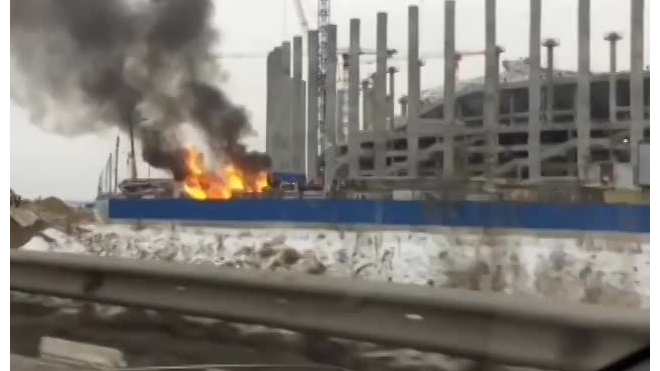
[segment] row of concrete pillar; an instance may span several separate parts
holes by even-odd
[[[274,161],[274,169],[307,174],[309,179],[317,176],[319,147],[325,164],[324,184],[330,184],[339,165],[337,149],[338,140],[347,140],[347,154],[341,162],[347,165],[349,178],[359,177],[360,130],[370,131],[374,142],[375,162],[375,175],[387,176],[386,151],[386,131],[392,128],[394,117],[393,69],[388,71],[387,13],[381,12],[377,14],[376,55],[376,70],[371,84],[360,79],[360,19],[351,19],[347,91],[338,96],[336,79],[337,61],[337,25],[329,25],[327,31],[327,72],[323,81],[318,81],[319,35],[317,29],[308,32],[308,82],[302,81],[302,38],[294,37],[292,55],[290,42],[285,41],[268,55],[267,149]],[[499,56],[503,50],[496,45],[496,0],[485,0],[485,39],[484,126],[487,168],[491,170],[497,166],[499,111]],[[576,102],[577,146],[579,175],[583,179],[589,161],[590,145],[590,36],[591,0],[578,0],[578,68]],[[529,175],[533,180],[541,177],[541,128],[541,0],[530,0],[529,57],[530,74],[529,85]],[[402,115],[407,123],[408,160],[407,175],[413,177],[417,176],[418,140],[420,133],[420,88],[419,7],[408,6],[407,97],[402,102]],[[443,138],[443,176],[454,177],[454,145],[456,112],[455,39],[456,0],[446,0],[444,4],[444,121],[440,132]],[[631,118],[630,143],[635,145],[643,139],[643,90],[644,0],[631,0]],[[550,38],[542,44],[548,48],[548,70],[553,71],[553,50],[559,44]],[[323,122],[319,121],[318,92],[325,92],[325,113]],[[360,129],[360,89],[363,93],[362,118],[364,125]],[[552,90],[547,93],[547,107],[554,107]],[[631,162],[637,164],[637,150],[631,150]],[[388,72],[392,74],[388,97],[386,84]],[[616,72],[615,51],[612,47],[612,68]],[[615,99],[614,82],[610,89],[610,102]],[[546,83],[551,90],[553,76],[549,74]],[[614,45],[617,35],[608,35],[608,39]],[[347,129],[343,128],[345,109]],[[610,109],[615,110],[616,104],[610,104]]]
[[[305,109],[306,85],[302,78],[302,39],[299,35],[293,38],[293,49],[290,42],[286,41],[269,53],[267,59],[267,83],[266,142],[267,150],[273,161],[273,168],[285,172],[304,173],[305,159],[306,126]],[[294,147],[293,143],[302,144]]]

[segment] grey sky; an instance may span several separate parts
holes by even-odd
[[[98,176],[110,151],[114,151],[115,131],[70,138],[44,131],[31,123],[21,108],[13,104],[10,106],[11,172],[11,186],[17,191],[29,197],[54,195],[68,199],[90,199],[95,195]],[[273,47],[301,32],[300,26],[292,0],[216,0],[216,23],[221,32],[220,50],[227,53],[256,52],[265,54]],[[332,21],[338,25],[339,47],[348,47],[348,23],[350,18],[360,18],[362,22],[362,43],[364,48],[375,48],[376,13],[381,10],[389,13],[389,46],[406,51],[407,5],[414,4],[420,5],[420,38],[422,54],[441,51],[443,43],[443,0],[332,0]],[[250,113],[257,135],[246,140],[250,147],[261,149],[265,148],[265,59],[224,59],[221,63],[229,78],[221,86],[236,103],[246,106]],[[630,4],[628,0],[592,0],[592,29],[591,63],[594,72],[608,69],[608,45],[602,39],[604,33],[613,30],[623,32],[624,38],[619,45],[619,69],[629,69]],[[542,37],[553,37],[561,39],[561,45],[557,52],[557,68],[575,68],[577,60],[577,0],[545,0],[543,4]],[[516,59],[528,55],[529,0],[499,0],[498,5],[497,42],[505,47],[504,59]],[[484,46],[484,0],[459,0],[457,4],[457,50],[481,50]],[[441,59],[430,59],[422,71],[422,89],[440,85],[443,78]],[[460,78],[467,78],[481,75],[484,67],[482,57],[465,58],[460,67]],[[316,0],[302,0],[311,28],[316,25]],[[649,61],[649,6],[650,0],[646,0],[645,29],[645,61]],[[127,145],[125,139],[120,152],[120,177],[125,174]],[[396,62],[403,70],[397,76],[397,86],[406,88],[405,61]],[[370,73],[376,67],[367,65],[362,67],[362,74]],[[138,170],[146,176],[147,166],[142,163]],[[405,94],[405,90],[398,89],[397,95]]]

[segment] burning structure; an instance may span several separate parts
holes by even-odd
[[[578,72],[554,70],[550,53],[547,68],[541,69],[541,0],[530,0],[530,56],[521,63],[510,63],[503,74],[499,70],[501,50],[495,40],[496,0],[486,0],[486,75],[464,87],[456,79],[455,0],[445,0],[445,81],[442,91],[421,91],[418,6],[408,7],[408,94],[402,101],[401,116],[394,116],[394,88],[387,89],[387,30],[387,13],[378,13],[376,75],[362,82],[362,110],[360,106],[360,20],[351,20],[347,88],[337,91],[337,25],[308,32],[308,81],[302,81],[302,36],[284,42],[267,56],[267,147],[275,171],[323,178],[324,200],[237,200],[233,202],[207,203],[194,200],[227,199],[235,193],[264,191],[271,168],[269,155],[248,151],[240,140],[252,130],[243,108],[232,103],[219,88],[207,82],[217,80],[218,68],[212,47],[218,37],[210,22],[211,0],[121,1],[11,0],[12,99],[31,113],[35,123],[68,136],[117,127],[141,140],[142,158],[153,167],[169,171],[191,200],[99,200],[99,213],[111,219],[143,219],[264,223],[280,222],[355,225],[446,225],[480,227],[520,227],[518,220],[495,225],[492,216],[508,213],[535,228],[546,220],[560,220],[565,230],[582,221],[562,217],[541,205],[518,205],[519,201],[555,203],[558,195],[575,204],[595,165],[623,165],[627,171],[597,196],[607,203],[622,203],[612,188],[630,188],[642,204],[649,185],[642,182],[643,144],[651,139],[645,92],[651,74],[643,69],[643,0],[631,0],[631,73],[619,74],[614,63],[608,75],[593,75],[589,68],[590,0],[578,0]],[[618,215],[634,214],[636,232],[648,230],[648,206],[585,206],[577,203],[574,216],[593,221],[588,230],[610,231],[626,229]],[[340,182],[369,179],[384,183],[383,192],[350,202],[327,197],[329,188]],[[440,181],[455,179],[465,217],[459,222],[444,214],[443,201],[455,199]],[[525,200],[483,187],[473,191],[471,180],[508,180],[526,194]],[[203,134],[207,157],[176,134],[183,123],[191,124]],[[577,182],[579,187],[545,190],[523,188],[557,178]],[[123,183],[136,192],[154,186],[166,193],[174,184],[169,180]],[[428,203],[420,198],[419,185],[426,184],[436,192]],[[318,71],[316,60],[321,49],[328,58],[327,71]],[[327,97],[323,108],[316,105],[319,91]],[[135,125],[138,113],[150,119]],[[516,200],[513,204],[485,200]],[[557,43],[547,42],[549,52]]]
[[[198,200],[213,199],[229,199],[237,192],[258,193],[268,188],[268,175],[266,171],[249,171],[232,164],[225,165],[220,171],[213,171],[206,166],[203,153],[193,147],[186,150],[186,161],[187,175],[184,181],[183,188],[186,194],[192,198]]]
[[[11,94],[13,102],[26,109],[34,123],[48,130],[71,136],[118,128],[141,142],[142,159],[152,167],[169,171],[176,182],[185,182],[185,190],[194,198],[225,198],[226,192],[219,190],[241,183],[242,189],[254,189],[271,166],[267,154],[248,150],[240,140],[252,130],[244,108],[234,104],[213,82],[219,80],[219,69],[213,49],[218,37],[211,20],[213,8],[211,0],[118,0],[96,1],[58,0],[11,0]],[[203,163],[197,152],[181,141],[177,130],[182,123],[192,124],[201,133],[216,162],[222,164],[214,171],[199,168]],[[139,116],[149,117],[148,123],[136,123]]]

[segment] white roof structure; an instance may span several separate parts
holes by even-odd
[[[504,70],[500,72],[500,83],[514,83],[529,80],[530,70],[529,62],[527,58],[515,60],[504,60],[502,63]],[[443,86],[421,90],[422,112],[442,103],[444,91]],[[483,89],[485,78],[482,76],[475,78],[458,81],[456,87],[456,93],[457,97],[474,91],[479,91]],[[554,70],[554,77],[577,76],[576,72],[563,70]],[[546,70],[541,68],[541,79],[545,79]]]

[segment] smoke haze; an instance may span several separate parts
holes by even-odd
[[[135,125],[135,135],[142,143],[143,159],[152,166],[170,170],[178,181],[185,176],[182,144],[177,140],[175,128],[183,122],[191,123],[203,133],[208,145],[218,157],[226,158],[245,170],[258,171],[270,167],[270,160],[266,154],[248,151],[239,140],[252,131],[245,110],[233,104],[213,82],[220,80],[220,72],[213,49],[219,37],[210,23],[214,8],[209,0],[11,0],[11,96],[13,101],[28,111],[32,121],[48,130],[70,136],[96,132],[112,127],[128,132],[131,124],[139,122],[141,117],[148,117],[149,124]]]

